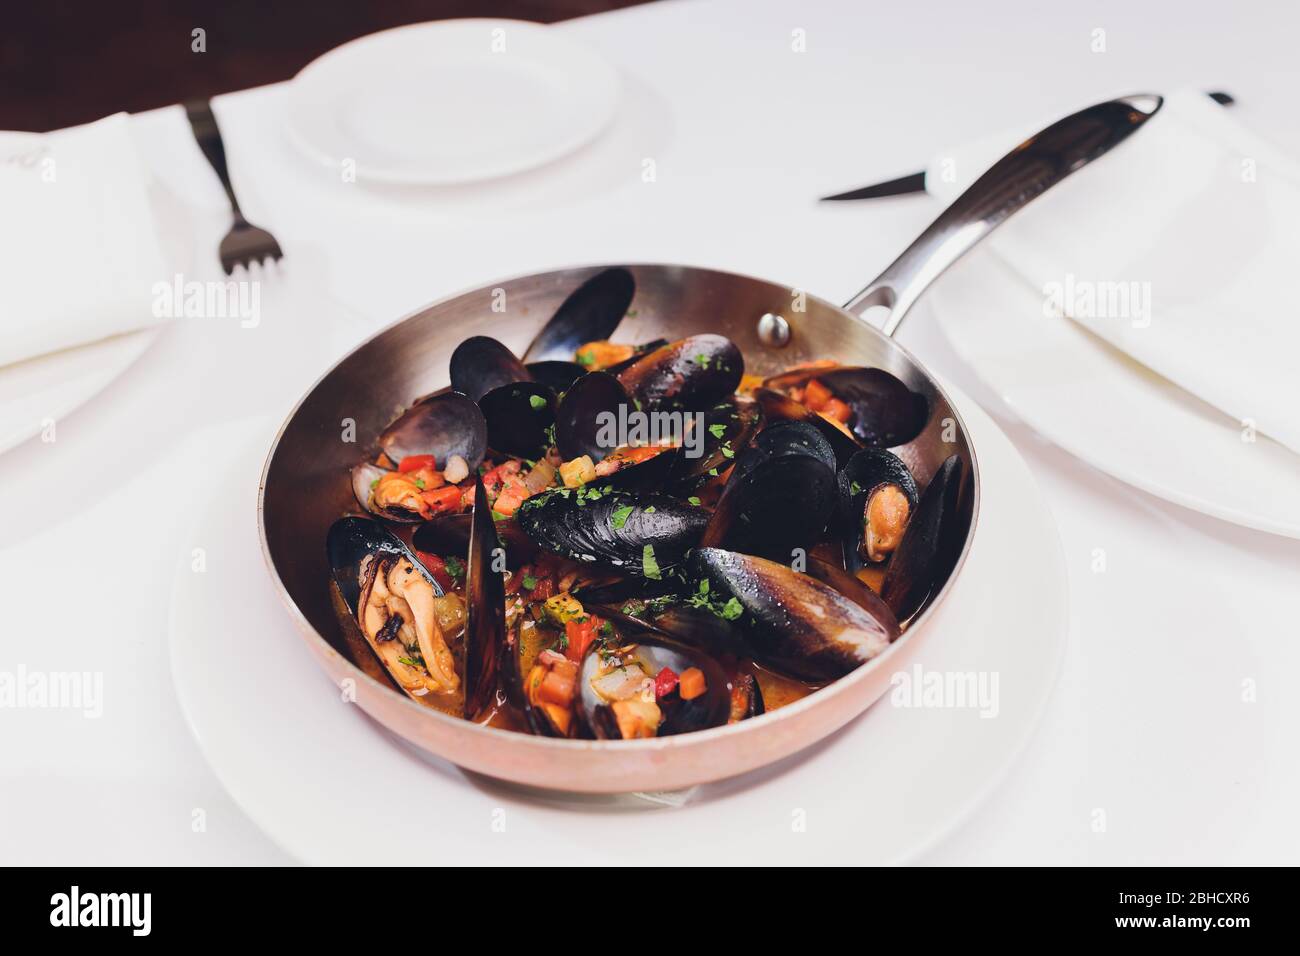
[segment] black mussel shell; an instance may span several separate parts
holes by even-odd
[[[530,732],[538,736],[561,737],[566,736],[541,707],[534,707],[528,698],[526,687],[528,675],[543,650],[559,650],[564,633],[557,629],[538,626],[525,628],[518,621],[512,628],[502,660],[502,682],[508,701],[522,713]]]
[[[929,406],[925,397],[912,391],[899,379],[883,369],[846,367],[829,370],[814,376],[836,396],[849,405],[853,413],[849,425],[854,434],[865,444],[876,447],[895,447],[911,441],[924,429],[929,416]]]
[[[734,469],[701,540],[701,545],[759,554],[783,561],[793,560],[797,548],[806,554],[822,535],[839,503],[832,448],[816,428],[804,422],[781,422],[764,428],[737,458]]]
[[[549,387],[557,394],[564,392],[588,372],[584,367],[575,362],[558,360],[549,360],[528,363],[526,369],[534,380]]]
[[[892,556],[881,585],[881,595],[899,621],[906,622],[912,619],[945,582],[954,565],[959,552],[963,526],[960,515],[959,500],[962,490],[963,465],[960,456],[954,455],[945,460],[927,486],[911,517],[901,543]]]
[[[673,603],[653,601],[606,604],[598,603],[588,594],[583,606],[603,618],[611,620],[619,627],[632,626],[645,628],[688,647],[696,648],[714,657],[741,656],[746,652],[745,638],[741,630],[728,620],[705,607],[698,607],[688,603]]]
[[[813,682],[837,679],[884,651],[900,632],[893,615],[874,615],[831,586],[787,566],[758,557],[712,548],[699,548],[692,554],[688,568],[694,576],[710,581],[710,590],[720,598],[735,598],[743,612],[738,622],[746,635],[751,654],[759,662],[789,676]]]
[[[727,338],[712,333],[693,336],[671,343],[645,355],[619,373],[619,379],[642,410],[701,410],[711,407],[734,393],[744,374],[744,360],[738,347]]]
[[[527,499],[514,515],[519,525],[537,546],[577,561],[605,563],[632,575],[660,581],[697,541],[709,517],[704,510],[667,495],[622,492],[603,485],[550,491]]]
[[[410,455],[433,454],[439,468],[444,468],[452,455],[463,457],[471,471],[482,461],[487,449],[487,423],[478,406],[469,398],[456,392],[441,392],[422,400],[408,409],[381,432],[378,441],[379,448],[396,464]]]
[[[802,421],[815,427],[827,440],[834,451],[837,464],[841,467],[862,447],[859,442],[814,411],[795,401],[783,393],[770,388],[759,388],[754,391],[754,397],[768,421]]]
[[[630,271],[617,267],[604,270],[586,281],[568,296],[526,350],[524,358],[528,362],[554,359],[571,360],[578,347],[590,341],[610,338],[628,310],[635,294],[635,281]]]
[[[564,394],[556,407],[555,418],[555,441],[561,457],[566,461],[585,455],[598,462],[619,447],[617,437],[617,423],[620,419],[620,410],[630,410],[633,404],[625,389],[615,377],[605,372],[592,372],[576,382]]]
[[[505,553],[498,539],[482,478],[475,476],[475,506],[473,510],[466,571],[465,690],[464,714],[469,719],[475,718],[492,702],[501,655],[506,644],[504,579]]]
[[[524,365],[504,344],[493,338],[485,336],[473,336],[462,341],[452,354],[449,368],[451,388],[476,401],[495,389],[514,383],[530,381],[531,377]]]
[[[731,398],[700,413],[701,437],[696,439],[693,435],[676,456],[667,479],[668,485],[675,491],[685,493],[705,483],[731,466],[739,453],[746,448],[762,424],[762,411],[754,401]]]
[[[642,577],[627,576],[618,579],[598,581],[576,585],[572,590],[573,595],[584,605],[629,608],[629,604],[637,605],[675,593],[678,583],[669,579],[650,580]],[[640,613],[631,615],[642,619]]]
[[[444,592],[418,559],[399,538],[376,521],[367,517],[351,515],[336,520],[327,531],[327,557],[333,578],[351,616],[356,619],[360,600],[360,568],[363,560],[370,555],[386,553],[407,558],[428,579],[439,596]]]
[[[412,537],[412,545],[418,551],[446,558],[451,555],[460,556],[468,553],[472,525],[474,520],[472,511],[464,513],[439,515],[415,528]],[[513,517],[495,518],[495,530],[506,551],[507,559],[512,568],[526,562],[532,557],[536,549],[532,542],[519,526]]]
[[[535,460],[543,456],[550,445],[551,427],[554,423],[553,393],[549,387],[536,382],[516,382],[496,388],[479,398],[479,406],[487,423],[487,442],[492,450],[509,455]]]
[[[904,462],[890,451],[878,448],[866,448],[854,455],[839,472],[840,517],[844,559],[847,567],[854,570],[866,563],[859,550],[864,530],[864,512],[872,496],[882,489],[889,487],[897,488],[906,497],[911,510],[915,510],[919,497],[915,480]]]
[[[612,707],[593,687],[592,682],[598,673],[610,645],[636,644],[635,658],[642,663],[646,678],[641,692],[648,701],[657,703],[663,716],[656,736],[668,736],[700,730],[725,724],[730,716],[730,684],[721,666],[709,656],[696,649],[684,646],[651,631],[626,622],[617,627],[618,639],[594,643],[582,662],[579,679],[577,709],[582,723],[599,739],[622,739]],[[678,675],[691,667],[699,668],[705,675],[706,692],[691,700],[682,700],[677,689],[663,698],[655,698],[653,680],[665,666]]]
[[[874,617],[887,620],[894,617],[893,612],[879,595],[853,573],[839,566],[810,556],[803,572],[832,587],[861,607]]]

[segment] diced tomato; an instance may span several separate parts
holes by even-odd
[[[486,490],[490,496],[498,492],[505,483],[506,479],[519,473],[522,467],[522,461],[512,459],[502,463],[483,474],[482,479]]]
[[[804,404],[814,410],[822,410],[825,406],[834,396],[828,388],[814,378],[807,383],[804,394]]]
[[[416,554],[420,561],[435,579],[445,592],[450,592],[454,590],[456,585],[454,580],[446,569],[446,563],[444,559],[438,556],[417,550]]]
[[[852,415],[852,410],[845,402],[837,398],[832,397],[823,406],[820,411],[823,416],[830,418],[841,423],[847,423]]]
[[[599,628],[604,622],[595,615],[588,614],[583,617],[569,620],[565,625],[567,644],[565,654],[571,661],[580,662],[584,658],[588,648],[595,641]]]
[[[544,600],[552,596],[556,593],[555,582],[553,578],[549,577],[537,578],[537,583],[530,593],[530,598],[535,601]]]
[[[447,485],[443,487],[422,492],[421,496],[428,506],[433,514],[448,513],[457,513],[463,509],[463,493],[461,487],[454,485]]]
[[[670,694],[677,688],[679,681],[678,675],[666,666],[656,675],[654,684],[656,699],[663,698]]]
[[[435,456],[431,454],[409,455],[402,459],[398,466],[398,471],[402,473],[406,473],[419,470],[426,467],[432,470],[436,470],[436,463]]]

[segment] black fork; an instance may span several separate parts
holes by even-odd
[[[220,244],[219,253],[222,266],[226,274],[231,274],[236,266],[250,267],[267,259],[279,261],[283,254],[275,238],[267,231],[248,222],[242,213],[231,183],[227,167],[223,140],[209,100],[196,100],[185,103],[187,115],[198,144],[219,178],[229,199],[234,219],[232,227]]]

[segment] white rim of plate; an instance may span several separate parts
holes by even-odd
[[[487,166],[483,171],[468,175],[413,174],[358,162],[357,176],[376,183],[404,186],[452,186],[503,178],[546,165],[568,155],[595,138],[612,123],[622,86],[617,69],[586,45],[554,27],[530,21],[486,18],[465,18],[412,24],[380,31],[350,41],[321,55],[302,69],[289,83],[288,138],[305,156],[320,165],[336,168],[345,157],[333,155],[329,147],[314,141],[314,137],[302,129],[298,116],[315,108],[308,100],[313,84],[353,56],[365,56],[370,47],[387,43],[398,33],[408,36],[414,31],[445,32],[475,27],[487,30],[498,28],[520,31],[534,38],[543,37],[557,50],[561,50],[576,74],[586,74],[581,83],[588,94],[595,94],[594,120],[552,143],[550,147],[514,161]]]

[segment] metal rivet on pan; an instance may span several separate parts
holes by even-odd
[[[791,330],[788,322],[782,316],[772,313],[766,313],[758,319],[757,330],[760,341],[767,346],[777,348],[783,348],[789,343],[791,336]]]

